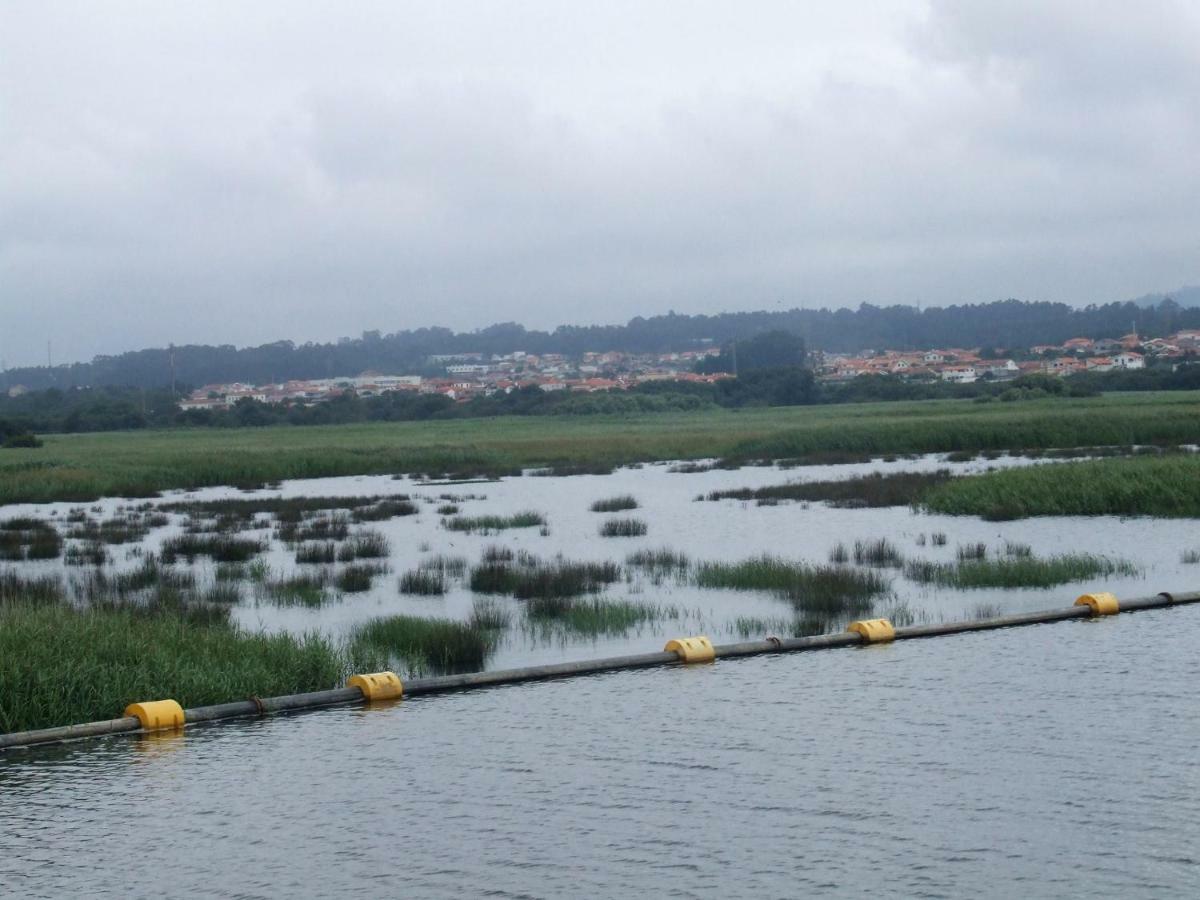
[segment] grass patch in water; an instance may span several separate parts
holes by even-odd
[[[501,530],[542,526],[546,524],[546,519],[542,514],[532,511],[523,511],[510,516],[488,515],[472,517],[456,516],[443,520],[443,526],[452,531],[490,534]]]
[[[470,623],[403,615],[370,620],[357,627],[353,633],[352,646],[370,648],[387,654],[405,663],[409,672],[414,674],[464,672],[482,669],[494,647],[494,630]]]
[[[909,505],[919,500],[929,489],[952,478],[948,469],[930,473],[902,473],[886,474],[878,473],[841,480],[792,483],[754,488],[727,489],[710,492],[705,498],[710,501],[732,499],[745,501],[756,500],[761,505],[766,501],[823,501],[834,507],[865,507],[872,508]]]
[[[414,595],[445,595],[447,587],[446,578],[442,572],[435,569],[418,568],[404,573],[400,576],[398,586],[400,593]]]
[[[191,563],[197,556],[207,556],[218,562],[245,562],[267,549],[267,543],[256,539],[231,537],[226,535],[192,534],[183,534],[168,539],[163,542],[160,552],[163,562],[172,563],[181,557]]]
[[[921,583],[960,588],[1042,588],[1083,581],[1100,576],[1132,576],[1140,574],[1141,569],[1132,562],[1085,553],[1081,554],[1065,554],[1046,558],[1026,557],[1012,557],[996,559],[971,559],[950,563],[938,563],[921,560],[909,560],[903,572],[908,579]]]
[[[299,564],[333,564],[337,558],[337,544],[331,542],[307,542],[297,547],[294,560]]]
[[[377,532],[369,531],[362,531],[355,534],[338,549],[337,558],[338,562],[351,562],[358,559],[373,559],[386,558],[390,552],[390,547],[386,538]]]
[[[877,567],[885,567],[898,568],[903,565],[903,557],[897,547],[885,538],[865,541],[856,540],[854,544],[853,556],[856,564]],[[838,561],[831,558],[832,563]]]
[[[569,597],[555,596],[530,599],[526,605],[526,615],[530,624],[544,631],[548,627],[582,635],[621,635],[642,624],[667,617],[678,618],[678,611],[647,603],[627,600],[609,600],[597,597]]]
[[[603,522],[599,530],[599,534],[604,537],[632,537],[643,536],[648,533],[647,523],[642,520],[631,518],[622,518],[618,519],[609,519]]]
[[[383,565],[368,563],[355,563],[344,567],[337,572],[334,578],[334,583],[337,589],[343,593],[358,593],[370,591],[375,576],[386,573],[387,567]]]
[[[590,511],[594,512],[607,513],[626,511],[639,508],[639,503],[633,495],[621,495],[595,501],[590,506]]]
[[[160,606],[153,611],[128,607],[80,608],[48,602],[0,603],[0,731],[17,731],[119,717],[128,703],[155,697],[174,697],[184,708],[231,701],[253,695],[268,696],[326,689],[341,685],[349,671],[375,671],[384,667],[377,653],[355,662],[323,637],[253,634],[239,630],[223,618],[201,618]]]
[[[767,555],[732,563],[709,562],[700,564],[695,571],[695,582],[699,587],[770,591],[788,600],[799,610],[834,615],[863,612],[870,610],[873,599],[889,591],[890,582],[879,573],[836,566],[814,565],[802,562],[794,562]]]
[[[1200,517],[1200,456],[1190,454],[1175,456],[1142,456],[1015,468],[959,478],[931,490],[922,500],[926,510],[951,515],[975,515],[994,521],[1040,516],[1114,516]]]

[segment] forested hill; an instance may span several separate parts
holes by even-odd
[[[1008,300],[985,304],[927,308],[862,305],[856,309],[766,311],[693,316],[672,314],[630,320],[625,326],[561,326],[552,332],[532,331],[508,322],[465,334],[433,327],[387,334],[368,332],[358,339],[298,345],[286,340],[248,348],[194,345],[141,350],[70,365],[9,370],[4,387],[19,384],[32,388],[119,385],[158,387],[171,383],[173,353],[176,382],[193,385],[237,381],[260,383],[287,379],[330,377],[374,370],[395,373],[431,373],[428,356],[472,352],[500,354],[516,351],[576,355],[589,351],[659,352],[690,349],[781,328],[801,335],[812,349],[850,353],[867,348],[916,349],[935,347],[1017,347],[1060,342],[1072,337],[1118,337],[1135,327],[1141,335],[1154,336],[1200,326],[1200,308],[1185,309],[1169,299],[1149,308],[1129,301],[1078,309],[1062,304]]]

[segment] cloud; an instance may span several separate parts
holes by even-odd
[[[215,3],[185,10],[118,1],[100,8],[13,4],[0,39],[0,352],[11,365],[38,360],[49,337],[63,359],[174,341],[252,343],[286,337],[301,340],[436,324],[468,329],[511,318],[535,326],[623,319],[667,310],[706,312],[791,304],[946,303],[1014,296],[1075,302],[1107,301],[1200,278],[1200,177],[1192,161],[1200,127],[1200,68],[1192,51],[1200,32],[1200,13],[1189,3],[911,3],[811,6],[767,1],[735,9],[726,3],[602,4],[507,3],[419,4]]]

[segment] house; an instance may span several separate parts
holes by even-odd
[[[941,377],[944,381],[963,384],[976,382],[978,374],[974,366],[947,366],[941,370]]]
[[[1081,337],[1070,339],[1064,342],[1062,346],[1063,350],[1069,352],[1085,352],[1093,349],[1094,343],[1092,339]]]
[[[1085,360],[1086,371],[1091,372],[1104,372],[1111,371],[1114,366],[1112,358],[1105,356],[1096,356]]]
[[[1115,367],[1121,369],[1143,369],[1145,366],[1144,358],[1141,354],[1131,351],[1126,351],[1115,355],[1112,359]]]

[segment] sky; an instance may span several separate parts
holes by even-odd
[[[948,304],[1014,297],[1086,305],[1200,282],[1200,4],[1186,0],[797,2],[679,0],[382,2],[5,2],[0,7],[0,358],[9,366],[56,363],[164,344],[325,340],[434,325],[468,330],[505,320],[533,327],[624,321],[636,315],[896,303]]]

